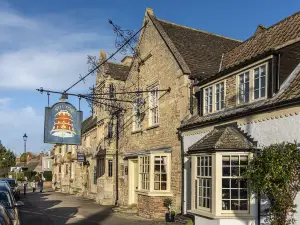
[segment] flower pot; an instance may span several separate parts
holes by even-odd
[[[167,212],[165,214],[165,222],[170,222],[170,214],[171,213]]]

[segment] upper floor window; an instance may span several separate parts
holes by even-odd
[[[258,67],[254,69],[254,99],[262,98],[265,97],[266,93],[266,65],[265,65]]]
[[[113,124],[111,121],[108,125],[108,138],[112,138],[113,136]]]
[[[212,87],[209,87],[205,89],[205,113],[211,113],[212,111],[212,99],[213,101],[212,94]]]
[[[108,160],[108,177],[112,177],[113,175],[113,160],[109,159],[111,160]]]
[[[247,71],[237,76],[238,92],[238,103],[246,103],[259,99],[264,98],[266,97],[266,93],[267,85],[266,87],[267,73],[267,64],[263,64]]]
[[[204,114],[210,113],[224,109],[225,105],[225,81],[218,83],[204,89]]]
[[[248,71],[244,73],[239,75],[239,102],[241,103],[245,103],[249,102],[250,94],[250,86],[249,75],[249,71]]]
[[[134,103],[133,106],[133,128],[134,132],[136,130],[140,130],[141,128],[141,115],[140,108],[138,103]]]
[[[116,96],[115,88],[114,84],[110,83],[112,84],[109,84],[109,98],[115,98]]]
[[[155,125],[159,123],[159,116],[158,103],[159,99],[158,90],[158,86],[155,86],[149,93],[149,125],[151,126]]]

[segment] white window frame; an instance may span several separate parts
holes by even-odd
[[[138,190],[144,192],[146,192],[150,194],[169,194],[170,192],[171,182],[170,184],[171,176],[171,154],[169,153],[154,153],[150,154],[142,155],[138,157],[139,169],[139,183]],[[166,157],[166,164],[167,162],[166,169],[166,180],[166,190],[155,190],[154,187],[155,179],[155,175],[160,174],[156,172],[155,171],[155,157],[159,157],[158,156],[162,157]],[[148,189],[143,188],[142,185],[142,174],[145,174],[145,172],[142,172],[142,161],[143,157],[149,157],[149,177],[148,175],[149,180],[148,182],[149,184]],[[159,183],[162,180],[160,179]]]
[[[226,97],[226,80],[223,80],[207,87],[203,88],[203,95],[202,99],[203,103],[203,114],[205,115],[221,111],[225,109]],[[211,109],[212,109],[210,112],[205,109],[207,109],[207,105],[206,100],[207,99],[206,92],[207,89],[211,89],[211,102],[212,100]],[[221,95],[222,92],[220,90],[217,94],[217,85],[220,85],[223,84],[223,98],[222,100]],[[217,105],[217,95],[218,93],[220,98],[218,103],[219,103],[220,108],[217,110],[216,103]],[[221,109],[221,104],[223,100],[223,109],[222,107]]]
[[[267,93],[267,82],[266,84],[267,76],[267,64],[263,64],[263,65],[258,66],[253,69],[253,99],[256,100],[262,99],[266,97]],[[255,76],[255,72],[258,68],[258,89],[255,89],[255,80],[256,80]],[[265,81],[265,86],[262,88],[261,84],[263,76],[264,77]],[[265,72],[264,76],[261,75],[262,67],[265,67]],[[258,90],[258,98],[255,98],[255,91]],[[263,88],[264,90],[264,96],[260,96],[262,95],[262,90]]]
[[[212,209],[212,179],[213,181],[212,172],[212,155],[201,155],[196,157],[196,169],[197,167],[196,174],[196,199],[197,205],[196,203],[196,208],[204,211],[211,211]],[[203,198],[205,198],[205,205],[208,205],[208,200],[209,202],[209,207],[205,207],[203,204]],[[202,162],[204,162],[204,165],[202,165]],[[200,183],[201,185],[202,189],[200,187]],[[208,162],[207,164],[205,163]],[[205,188],[202,187],[207,187]]]
[[[150,173],[151,175],[150,169],[150,165],[151,159],[149,155],[142,155],[144,156],[139,156],[139,161],[138,159],[139,165],[139,182],[138,188],[139,186],[139,190],[143,190],[148,191],[150,190]]]
[[[157,84],[158,85],[153,85],[152,87],[147,90],[151,91],[149,93],[149,126],[155,126],[159,124],[159,89],[159,85]],[[154,96],[153,94],[154,92]]]
[[[268,84],[267,86],[268,80],[268,70],[269,72],[268,62],[264,62],[251,67],[251,68],[248,69],[237,74],[236,75],[236,91],[237,95],[236,101],[237,105],[246,104],[264,99],[268,98],[267,97],[268,89]],[[259,94],[259,98],[255,99],[255,89],[254,91],[255,85],[255,69],[263,67],[264,65],[265,67],[265,96],[261,97],[261,94]],[[240,81],[240,75],[247,73],[245,72],[249,72],[249,101],[247,102],[240,102],[240,97],[239,99],[240,93],[240,85],[239,87]]]
[[[154,178],[153,187],[154,191],[167,191],[168,189],[168,175],[169,177],[168,168],[169,170],[168,166],[169,162],[168,163],[168,158],[167,156],[159,155],[154,155],[154,167],[153,174]],[[161,177],[166,176],[166,178],[164,181]],[[156,165],[157,167],[158,165],[159,171],[156,170]],[[165,189],[162,189],[163,185],[165,185]],[[163,163],[162,160],[164,157],[165,161]],[[156,159],[161,159],[158,161],[156,161]],[[162,169],[163,167],[165,170],[164,172]],[[165,162],[168,165],[164,165]],[[159,188],[157,190],[157,184]],[[160,163],[157,163],[158,162]]]
[[[251,75],[249,70],[239,74],[238,77],[238,86],[237,84],[238,92],[238,96],[237,94],[238,102],[241,104],[246,104],[250,102],[251,100]],[[245,78],[247,73],[248,76],[248,82],[247,82],[249,86],[248,97],[248,101],[246,101],[246,96],[245,91],[244,89],[244,93],[243,97],[244,95],[243,101],[240,101],[241,88],[240,84],[241,79],[240,79],[242,75],[243,77],[244,82],[243,85],[245,90],[245,83],[246,85]]]
[[[213,102],[214,98],[213,93],[213,86],[210,86],[204,89],[204,114],[214,113],[213,112],[213,108],[214,104]],[[209,103],[210,101],[211,99],[211,104]],[[210,111],[210,107],[211,105],[211,109]]]
[[[222,162],[222,166],[221,183],[221,197],[222,195],[221,202],[221,207],[222,213],[231,213],[233,214],[238,213],[242,213],[246,214],[250,212],[250,206],[251,208],[250,201],[250,194],[249,187],[248,184],[246,188],[241,188],[239,183],[237,188],[233,188],[231,187],[232,183],[232,180],[240,180],[242,177],[240,173],[241,172],[241,168],[246,168],[246,167],[249,163],[249,155],[247,154],[241,154],[237,153],[235,154],[231,153],[233,154],[222,154],[221,158]],[[247,201],[247,210],[242,210],[238,209],[238,210],[227,209],[223,209],[224,203],[224,201],[229,201],[230,208],[231,206],[231,201]],[[232,190],[237,190],[238,196],[240,196],[240,190],[244,190],[242,189],[247,190],[247,199],[241,198],[233,199],[231,196]],[[223,179],[229,179],[229,188],[223,188]],[[247,165],[241,165],[240,162],[240,158],[242,157],[247,157]],[[239,174],[238,176],[232,176],[232,168],[238,168]],[[229,157],[229,166],[224,166],[223,163],[223,158],[225,157]],[[223,190],[229,190],[229,198],[224,198],[223,200]],[[231,162],[233,157],[238,157],[238,164],[236,165],[232,165]],[[230,175],[228,176],[224,176],[223,173],[223,168],[229,168],[229,171]]]

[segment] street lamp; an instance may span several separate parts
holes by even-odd
[[[26,132],[23,136],[24,144],[24,151],[25,155],[24,164],[24,168],[26,165],[27,158],[26,153],[26,144],[28,136],[27,137]]]

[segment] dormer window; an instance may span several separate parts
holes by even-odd
[[[261,99],[266,97],[266,83],[267,75],[266,77],[267,69],[267,63],[260,65],[237,75],[238,93],[238,104],[248,103],[257,100]]]
[[[265,97],[266,93],[266,65],[265,65],[258,67],[254,69],[254,99],[257,99]]]
[[[223,80],[222,82],[215,84],[204,89],[204,114],[206,114],[222,110],[225,106],[225,83]]]
[[[250,90],[249,73],[249,71],[248,71],[240,75],[239,76],[239,102],[241,103],[245,103],[249,102]]]

